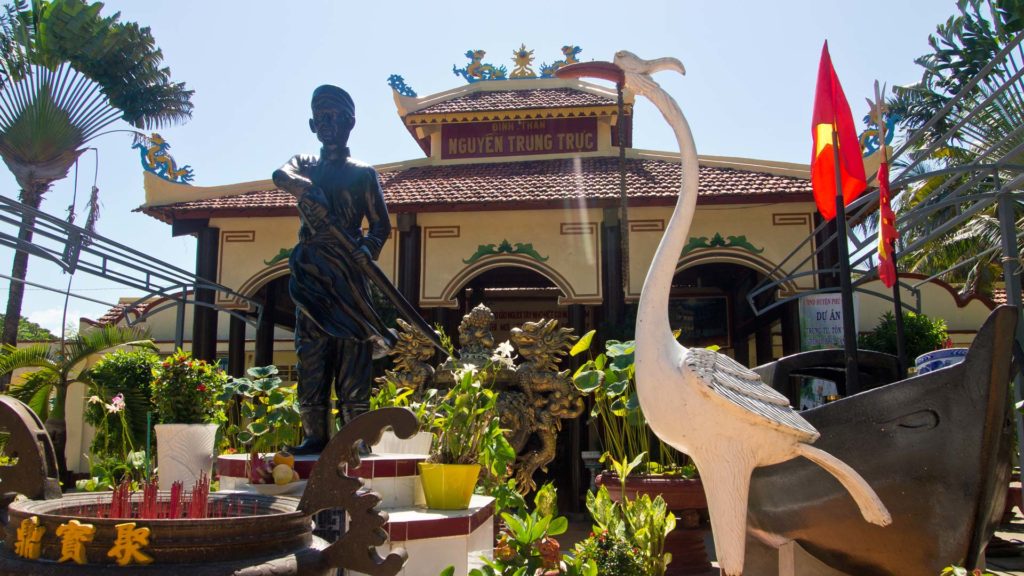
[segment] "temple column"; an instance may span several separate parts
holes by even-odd
[[[199,288],[197,285],[194,296],[196,303],[193,307],[192,353],[195,358],[213,362],[216,358],[218,313],[216,309],[199,305],[199,303],[215,304],[216,291],[208,288]],[[196,276],[210,282],[216,282],[220,231],[214,227],[207,227],[197,232]]]
[[[620,328],[624,321],[625,297],[623,287],[621,242],[621,231],[618,219],[618,210],[614,208],[604,208],[601,229],[601,244],[603,303],[602,308],[603,324],[608,327]],[[621,335],[601,334],[599,339],[603,340]]]
[[[245,339],[246,325],[243,320],[231,315],[229,323],[228,362],[228,374],[234,377],[239,377],[243,375],[245,371]]]
[[[398,239],[398,289],[408,301],[418,308],[420,284],[421,262],[420,246],[421,244],[420,231],[415,213],[399,213],[397,217]]]

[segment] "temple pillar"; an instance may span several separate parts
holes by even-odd
[[[246,325],[243,320],[231,315],[229,325],[228,358],[228,374],[234,377],[241,377],[245,372],[245,339]]]
[[[216,360],[217,350],[217,329],[218,311],[214,308],[200,305],[199,303],[214,304],[217,291],[207,288],[201,288],[196,286],[194,297],[196,303],[193,307],[193,322],[192,349],[193,357],[211,362]],[[205,227],[197,232],[196,276],[210,282],[216,282],[217,275],[220,229],[215,227]]]

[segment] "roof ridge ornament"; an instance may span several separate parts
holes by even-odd
[[[388,77],[388,85],[401,96],[413,97],[417,97],[417,94],[411,86],[407,85],[403,77],[398,74],[393,74]]]
[[[551,64],[543,63],[540,68],[540,75],[532,68],[535,60],[534,51],[526,48],[525,43],[521,43],[520,48],[513,50],[512,62],[515,66],[510,74],[505,65],[496,66],[483,61],[487,51],[476,49],[470,49],[464,55],[470,62],[462,68],[453,65],[452,70],[455,75],[461,77],[471,84],[483,81],[520,79],[554,78],[556,71],[566,65],[579,63],[577,57],[583,50],[577,45],[565,45],[560,48],[564,58]],[[389,86],[400,96],[417,97],[417,93],[407,85],[403,77],[393,73],[388,79]]]
[[[531,78],[535,78],[538,76],[531,66],[534,60],[534,50],[527,50],[524,43],[521,43],[521,47],[513,51],[513,61],[515,65],[510,77],[516,79]]]
[[[173,158],[168,152],[170,144],[155,131],[149,138],[140,134],[138,140],[131,146],[140,150],[140,159],[144,170],[170,182],[185,184],[190,184],[194,177],[193,170],[190,165],[185,165],[179,168]]]

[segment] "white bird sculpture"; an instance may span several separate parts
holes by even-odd
[[[640,405],[650,426],[660,439],[690,456],[699,468],[707,498],[718,562],[725,576],[741,576],[744,564],[748,494],[752,470],[802,456],[821,466],[838,480],[852,496],[866,521],[883,526],[891,524],[891,517],[882,502],[858,473],[835,457],[810,445],[820,434],[789,406],[787,398],[762,382],[757,374],[725,355],[702,348],[687,349],[676,341],[669,323],[668,308],[672,280],[695,213],[698,191],[698,158],[690,128],[677,103],[650,76],[653,72],[673,70],[685,75],[683,64],[675,58],[644,60],[625,50],[615,54],[614,63],[582,63],[560,69],[559,76],[575,77],[592,76],[615,80],[652,101],[675,131],[680,148],[682,181],[679,198],[649,269],[640,298],[635,331],[636,382]]]

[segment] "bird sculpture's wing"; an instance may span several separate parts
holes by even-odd
[[[819,435],[815,428],[790,407],[786,397],[763,382],[758,374],[748,369],[729,357],[714,351],[702,348],[691,348],[686,351],[683,362],[685,366],[694,372],[714,393],[747,410],[792,431],[804,441],[813,442]]]

